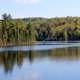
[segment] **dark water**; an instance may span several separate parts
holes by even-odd
[[[42,50],[34,51],[30,50],[26,51],[8,51],[0,52],[0,80],[80,80],[80,48],[78,45],[78,47],[60,48],[56,48],[58,49],[54,48],[49,50]]]

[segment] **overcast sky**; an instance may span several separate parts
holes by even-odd
[[[80,16],[80,0],[0,0],[0,17],[1,19],[1,15],[4,13],[9,13],[14,17],[53,17],[68,16]]]

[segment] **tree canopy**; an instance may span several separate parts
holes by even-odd
[[[0,41],[5,42],[11,42],[15,41],[13,42],[18,41],[18,42],[20,41],[22,42],[27,41],[25,42],[32,41],[69,41],[80,40],[80,17],[64,17],[48,18],[40,18],[42,17],[34,18],[29,18],[17,19],[13,19],[11,15],[10,14],[6,14],[6,13],[2,15],[2,20],[0,20]]]

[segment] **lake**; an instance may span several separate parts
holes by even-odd
[[[4,48],[0,48],[0,80],[80,80],[80,45],[79,45],[80,43],[69,43],[71,44],[67,43],[69,44],[46,44],[42,45],[44,44],[39,45],[35,44],[37,45],[27,46],[17,46]]]

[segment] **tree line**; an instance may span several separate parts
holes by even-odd
[[[61,17],[57,18],[59,17],[51,18],[40,18],[42,17],[34,18],[29,18],[17,19],[13,19],[11,15],[10,14],[6,14],[6,13],[2,15],[2,20],[0,20],[0,41],[5,42],[14,42],[12,41],[17,42],[15,41],[19,42],[19,41],[23,42],[26,41],[24,42],[33,41],[72,41],[76,40],[74,41],[80,40],[80,17],[68,17],[70,16],[65,17]]]

